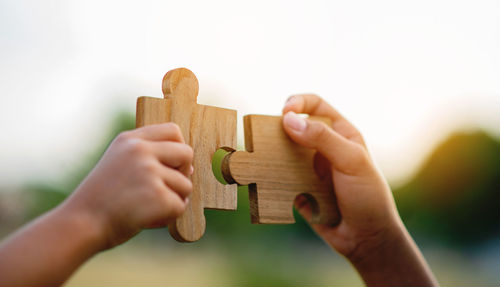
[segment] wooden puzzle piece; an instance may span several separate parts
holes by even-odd
[[[312,206],[312,214],[310,223],[337,224],[340,218],[332,185],[330,179],[320,179],[315,173],[313,164],[315,151],[298,145],[287,136],[282,126],[282,117],[277,116],[247,115],[244,119],[245,145],[247,151],[236,151],[227,155],[223,160],[222,169],[225,180],[231,183],[235,182],[241,185],[249,185],[250,210],[252,223],[273,224],[294,223],[293,210],[293,203],[297,195],[304,194]],[[330,124],[329,119],[310,117],[314,120],[321,120]]]
[[[194,171],[191,177],[193,188],[189,203],[184,214],[169,226],[169,231],[176,240],[183,242],[190,242],[198,240],[202,237],[205,231],[206,223],[204,215],[204,208],[227,210],[235,210],[237,206],[237,187],[233,185],[225,185],[217,181],[212,171],[211,161],[214,153],[220,147],[236,148],[236,111],[227,109],[197,104],[198,88],[198,80],[190,70],[183,68],[168,71],[163,79],[162,88],[164,99],[145,97],[138,98],[136,123],[137,127],[168,122],[173,122],[179,125],[186,143],[193,147],[194,153],[193,163]]]

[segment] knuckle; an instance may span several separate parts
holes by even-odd
[[[192,182],[183,174],[180,171],[174,170],[174,174],[173,179],[178,183],[176,186],[176,190],[173,190],[182,197],[187,197],[192,192],[193,188]]]
[[[116,140],[120,142],[127,141],[133,138],[133,136],[131,132],[129,131],[124,131],[120,133],[119,133],[117,137],[116,136]]]
[[[193,190],[193,185],[192,181],[186,178],[187,187],[186,188],[188,192],[188,194],[191,194]]]
[[[176,217],[177,217],[183,214],[186,208],[186,204],[184,203],[182,203],[178,202],[180,203],[175,203],[171,205],[171,214]]]
[[[156,199],[157,198],[162,199],[167,203],[168,199],[166,196],[169,192],[171,192],[168,186],[166,186],[163,182],[159,181],[158,182],[154,190]]]
[[[312,93],[308,94],[304,94],[303,98],[304,102],[304,104],[308,112],[308,113],[313,115],[316,114],[319,108],[322,104],[323,100],[319,95]]]
[[[163,195],[165,191],[165,187],[157,182],[153,184],[150,190],[150,196],[153,200],[157,200],[159,198],[163,198]]]
[[[165,124],[165,125],[169,131],[170,131],[175,135],[179,137],[183,136],[180,128],[176,123],[170,122],[168,123]]]
[[[160,207],[164,205],[164,195],[166,191],[165,187],[163,186],[158,182],[153,179],[149,180],[148,184],[146,184],[144,189],[142,190],[141,195],[142,200],[153,207],[156,206],[160,206]]]
[[[315,93],[308,93],[310,94],[306,94],[305,97],[308,98],[309,101],[320,102],[324,100],[317,94]]]
[[[192,147],[186,144],[183,144],[178,146],[178,150],[177,151],[181,160],[183,161],[190,162],[192,161],[194,154]]]
[[[369,163],[369,157],[368,153],[365,148],[359,145],[354,145],[351,160],[351,165],[355,167],[362,167],[366,166],[367,163]]]
[[[183,193],[184,197],[188,196],[192,193],[193,189],[193,185],[191,181],[191,180],[188,179],[184,177],[183,182]]]
[[[194,152],[191,146],[190,146],[186,144],[184,150],[185,148],[185,156],[188,161],[192,161],[192,160],[194,156]]]
[[[172,191],[169,187],[159,183],[156,189],[154,189],[154,193],[155,201],[160,204],[161,208],[166,212],[170,211],[172,209],[172,205],[174,205],[174,203],[172,199]]]
[[[309,126],[310,130],[311,137],[314,139],[320,140],[325,139],[329,136],[329,130],[328,126],[324,123],[311,121]]]
[[[149,152],[149,147],[147,143],[137,138],[130,138],[123,141],[124,146],[125,144],[125,149],[127,153],[134,154],[145,154]]]
[[[148,175],[152,175],[158,173],[158,167],[156,163],[154,161],[150,160],[145,160],[147,161],[143,161],[139,166],[140,171],[144,174]],[[155,190],[160,188],[159,187],[157,183],[154,187],[155,187]]]

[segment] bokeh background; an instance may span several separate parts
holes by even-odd
[[[71,193],[96,162],[111,140],[120,131],[134,127],[135,101],[138,96],[161,96],[161,79],[165,72],[176,67],[189,67],[200,80],[199,103],[237,109],[239,118],[248,113],[279,114],[286,98],[292,94],[310,92],[318,93],[338,109],[360,129],[376,162],[391,184],[401,216],[443,286],[497,286],[500,282],[500,29],[500,2],[494,0],[458,1],[312,1],[200,1],[70,1],[0,0],[0,237],[4,237],[24,223],[55,206]],[[148,230],[124,245],[98,255],[81,267],[66,285],[73,286],[363,286],[359,276],[343,258],[328,249],[298,216],[295,225],[259,226],[250,224],[247,193],[243,187],[239,192],[239,210],[234,212],[207,211],[208,227],[206,236],[195,244],[180,244],[171,239],[166,229]],[[243,148],[241,120],[239,126],[239,145]]]

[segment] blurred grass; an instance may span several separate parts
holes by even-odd
[[[209,286],[362,286],[360,278],[348,263],[329,249],[310,229],[303,219],[295,213],[297,224],[285,225],[251,225],[250,219],[247,187],[238,187],[238,211],[206,210],[207,230],[201,241],[191,244],[180,244],[171,239],[166,229],[145,231],[125,245],[98,255],[83,266],[69,282],[67,286],[161,286],[165,285],[186,286],[200,285]],[[426,257],[443,286],[499,286],[500,277],[496,272],[486,271],[486,265],[500,265],[500,255],[489,258],[486,264],[483,254],[476,259],[477,248],[497,238],[500,231],[500,214],[497,209],[500,198],[500,143],[482,131],[468,134],[457,133],[438,147],[413,180],[393,191],[402,218],[419,245],[424,247]],[[27,196],[31,198],[26,219],[33,218],[57,205],[76,188],[96,163],[112,139],[121,131],[134,128],[134,115],[119,112],[109,130],[109,137],[82,160],[82,164],[61,177],[60,183],[33,182],[27,186]]]
[[[228,253],[228,249],[211,248],[191,249],[184,244],[180,244],[174,248],[170,248],[163,246],[149,246],[135,242],[118,248],[120,249],[100,254],[86,264],[72,277],[67,286],[193,286],[331,286],[332,282],[344,286],[362,286],[361,281],[347,263],[334,259],[323,258],[318,251],[311,251],[310,257],[304,258],[301,253],[297,254],[292,252],[279,252],[270,253],[254,248],[248,248],[244,245],[231,247],[232,252]],[[328,257],[334,257],[333,253]]]
[[[319,249],[307,249],[303,245],[300,253],[296,249],[284,250],[277,248],[272,252],[273,247],[269,248],[248,247],[243,244],[229,248],[191,248],[192,245],[177,243],[174,247],[157,241],[153,246],[136,241],[112,250],[99,254],[78,270],[66,284],[71,287],[86,286],[216,286],[290,286],[363,286],[361,279],[350,265],[344,260],[330,251]],[[478,287],[498,286],[498,281],[484,273],[473,261],[454,251],[453,250],[424,250],[425,255],[442,286],[474,286]]]

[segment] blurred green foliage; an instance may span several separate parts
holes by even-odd
[[[401,215],[406,225],[412,233],[453,246],[460,247],[471,246],[492,239],[500,234],[500,214],[499,210],[500,194],[500,143],[485,132],[480,131],[472,133],[455,133],[436,148],[417,174],[410,182],[394,191],[396,201]]]
[[[56,182],[37,182],[29,183],[25,189],[28,193],[28,197],[32,198],[31,204],[28,209],[27,219],[31,219],[51,209],[56,206],[61,202],[74,190],[93,168],[97,163],[113,139],[121,132],[135,128],[135,115],[125,112],[118,112],[113,119],[105,137],[101,143],[96,143],[88,155],[82,158],[80,165],[73,168],[69,169],[68,174],[61,175],[60,180]]]
[[[468,134],[461,133],[453,135],[435,150],[414,178],[405,185],[395,190],[394,194],[401,216],[412,234],[433,242],[449,244],[459,247],[480,243],[498,235],[500,228],[500,213],[497,206],[500,201],[500,143],[484,132],[476,132]],[[238,211],[228,211],[206,210],[207,224],[207,233],[202,241],[230,246],[260,244],[259,248],[265,250],[267,246],[290,248],[300,242],[306,241],[313,245],[322,245],[321,241],[315,236],[301,217],[296,214],[297,223],[289,225],[251,225],[250,218],[247,187],[240,187],[238,193]],[[101,144],[96,144],[95,150],[88,156],[82,159],[82,163],[56,183],[36,183],[28,185],[29,195],[34,199],[28,216],[32,218],[56,206],[77,187],[97,162],[113,138],[121,131],[131,129],[135,126],[134,116],[127,113],[119,113],[113,121],[105,141]],[[272,279],[275,283],[279,286],[279,278]]]

